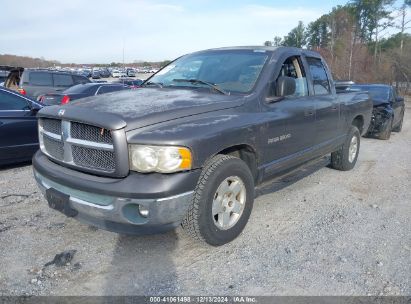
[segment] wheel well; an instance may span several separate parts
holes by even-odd
[[[255,151],[251,146],[247,145],[243,144],[245,145],[238,145],[226,148],[216,154],[231,155],[239,158],[245,162],[249,168],[253,176],[255,181],[257,180],[257,156]]]
[[[356,126],[359,130],[361,135],[363,133],[364,121],[363,117],[360,115],[359,115],[355,117],[352,123],[352,125]]]

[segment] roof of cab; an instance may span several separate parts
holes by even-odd
[[[222,51],[237,50],[241,51],[242,50],[247,50],[266,51],[272,53],[276,52],[276,53],[280,54],[287,53],[299,54],[303,54],[306,56],[312,57],[321,58],[321,55],[317,52],[310,50],[297,48],[295,47],[287,47],[279,46],[281,47],[267,46],[234,46],[230,47],[213,48],[200,51],[198,53],[210,51]]]

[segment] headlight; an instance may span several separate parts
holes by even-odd
[[[150,172],[171,173],[191,169],[192,161],[191,151],[187,148],[183,147],[167,146],[150,146],[129,144],[129,153],[130,169],[139,172]]]

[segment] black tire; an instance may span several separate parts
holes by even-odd
[[[404,116],[404,112],[402,112],[402,114],[400,122],[393,128],[392,129],[393,132],[401,132],[403,123]]]
[[[249,168],[242,160],[236,157],[228,155],[217,155],[207,162],[202,171],[194,193],[192,202],[182,223],[183,229],[191,236],[195,239],[205,242],[213,246],[219,246],[227,243],[235,239],[242,231],[248,221],[253,206],[254,196],[254,180]],[[245,202],[243,206],[242,212],[237,221],[231,228],[224,230],[221,229],[215,224],[212,209],[213,199],[219,186],[228,178],[234,176],[240,178],[245,188]]]
[[[386,125],[385,130],[380,133],[378,137],[379,139],[384,140],[388,140],[390,138],[392,130],[393,118],[393,116],[391,116],[387,122]]]
[[[344,144],[336,151],[331,154],[331,167],[338,170],[345,171],[351,170],[355,165],[357,161],[358,156],[360,147],[360,138],[361,138],[359,130],[356,126],[351,126],[348,134]],[[357,145],[355,157],[351,161],[349,156],[350,152],[350,145],[353,137],[357,137]]]

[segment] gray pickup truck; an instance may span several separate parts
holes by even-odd
[[[47,107],[38,112],[40,149],[33,158],[34,175],[50,206],[68,216],[101,228],[120,233],[138,234],[162,232],[180,225],[193,237],[215,246],[225,244],[238,236],[246,225],[252,210],[256,187],[263,182],[283,174],[314,159],[331,153],[331,167],[340,170],[349,170],[355,166],[359,152],[361,135],[367,130],[371,119],[372,103],[367,93],[355,92],[336,94],[332,76],[319,53],[293,48],[251,47],[235,47],[207,50],[182,56],[169,64],[146,81],[141,89],[114,93],[84,99],[68,105]]]

